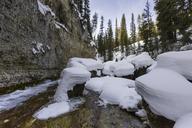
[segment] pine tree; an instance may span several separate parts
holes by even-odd
[[[104,50],[105,52],[104,45],[104,38],[103,40],[104,36],[104,29],[103,31],[104,27],[104,18],[105,17],[101,16],[100,30],[100,31],[97,38],[98,44],[98,54],[99,52],[100,56],[104,56]]]
[[[157,25],[159,30],[161,45],[162,52],[168,51],[171,50],[172,46],[176,41],[176,33],[177,27],[176,23],[177,19],[176,15],[177,13],[177,9],[176,0],[156,0],[155,8],[157,13],[157,21],[158,21]]]
[[[135,49],[136,35],[136,28],[135,23],[134,14],[132,12],[131,24],[130,25],[131,31],[130,29],[131,34],[130,41],[132,45],[133,48],[132,48],[134,55],[135,53]]]
[[[138,15],[137,21],[138,27],[136,28],[138,28],[137,41],[138,41],[142,40],[141,35],[141,30],[142,22],[141,15]]]
[[[151,52],[149,53],[153,54],[153,30],[154,22],[153,24],[152,17],[150,11],[150,5],[148,1],[147,1],[144,11],[143,15],[142,16],[143,21],[142,19],[141,35],[144,42],[144,51]]]
[[[98,14],[96,13],[93,15],[91,27],[92,31],[91,29],[92,33],[92,34],[97,30],[98,20]]]
[[[86,25],[90,38],[91,40],[92,38],[92,32],[90,20],[90,4],[89,0],[84,0],[84,16],[83,17],[84,21],[84,25]]]
[[[115,46],[118,51],[119,49],[119,35],[118,22],[116,17],[115,31]]]
[[[107,36],[108,34],[107,39],[108,53],[108,60],[112,60],[113,58],[113,34],[112,23],[110,19],[108,22]]]
[[[126,52],[126,56],[127,54],[128,56],[128,38],[126,25],[126,21],[125,14],[123,14],[121,22],[120,38],[121,46],[121,51],[122,53]],[[126,50],[126,51],[124,49],[125,46]]]

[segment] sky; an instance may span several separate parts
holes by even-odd
[[[115,26],[115,20],[117,17],[118,21],[119,26],[120,25],[120,21],[123,13],[125,13],[127,24],[128,33],[130,30],[131,14],[134,13],[135,17],[135,23],[137,23],[137,18],[138,14],[142,14],[143,11],[145,7],[147,0],[90,0],[91,15],[92,15],[96,12],[98,13],[99,17],[98,23],[100,23],[100,17],[103,16],[104,16],[105,22],[105,28],[107,27],[107,23],[110,18],[112,21],[113,29]],[[154,22],[156,18],[156,16],[155,12],[153,8],[154,8],[154,2],[153,0],[149,0],[149,2],[151,6],[151,10],[153,18]],[[99,24],[98,27],[99,29]],[[99,31],[98,29],[97,31]]]

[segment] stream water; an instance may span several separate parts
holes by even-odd
[[[0,113],[0,128],[151,128],[172,128],[172,123],[163,118],[155,117],[151,114],[149,118],[151,123],[149,125],[147,120],[143,120],[137,117],[132,113],[121,109],[117,106],[113,106],[109,105],[105,107],[99,106],[98,103],[99,98],[97,94],[91,91],[84,97],[85,103],[80,106],[72,112],[68,113],[56,118],[43,121],[38,120],[33,118],[33,114],[43,106],[51,101],[52,101],[57,85],[52,86],[48,87],[47,91],[42,92],[37,95],[30,98],[28,100],[14,108],[4,111]],[[75,102],[77,102],[78,98],[74,98]]]

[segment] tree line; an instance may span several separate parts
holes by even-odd
[[[87,28],[90,35],[90,39],[94,40],[96,42],[99,55],[103,57],[105,61],[113,59],[113,51],[120,51],[126,55],[133,54],[137,54],[144,51],[149,52],[150,56],[155,56],[160,53],[168,51],[173,50],[175,47],[192,43],[191,39],[192,31],[192,7],[191,0],[154,0],[155,4],[155,8],[157,15],[157,20],[155,23],[152,19],[151,7],[149,2],[147,1],[142,14],[137,16],[137,28],[136,25],[135,15],[132,13],[130,25],[130,36],[128,33],[125,14],[122,15],[121,21],[119,26],[118,19],[116,19],[115,24],[115,29],[113,33],[112,22],[109,18],[107,28],[104,28],[104,20],[105,20],[103,16],[100,17],[100,22],[99,33],[95,37],[95,31],[97,30],[98,20],[98,15],[96,12],[93,16],[91,20],[90,13],[89,0],[76,0],[82,18],[82,22]],[[140,44],[142,40],[144,45]]]

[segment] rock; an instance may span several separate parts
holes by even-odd
[[[73,4],[71,4],[71,0],[40,0],[41,4],[49,5],[49,8],[55,13],[55,17],[51,13],[47,13],[44,15],[39,11],[38,4],[37,0],[32,0],[28,1],[24,0],[1,0],[0,3],[0,70],[0,87],[5,86],[16,85],[20,83],[32,82],[34,80],[38,80],[55,77],[58,77],[60,72],[64,67],[70,57],[77,56],[92,57],[94,50],[88,46],[89,45],[83,42],[87,42],[88,38],[86,30],[83,30],[77,13],[73,8]],[[67,30],[64,28],[66,26]]]

